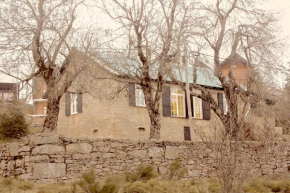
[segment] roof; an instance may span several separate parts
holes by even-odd
[[[234,63],[240,65],[246,65],[248,64],[247,60],[242,57],[238,54],[237,53],[232,56],[233,55],[231,55],[224,60],[221,64],[221,66],[224,66],[225,65]]]
[[[0,83],[0,90],[3,91],[12,91],[17,88],[17,83]]]
[[[196,71],[197,76],[196,80],[196,84],[209,87],[220,88],[218,89],[222,88],[221,82],[220,81],[214,74],[213,70],[209,68],[197,67],[197,73]],[[175,70],[174,71],[175,76],[179,81],[183,82],[186,82],[185,69],[177,69]],[[189,83],[193,83],[193,69],[191,66],[189,69],[188,67],[189,77]]]
[[[113,65],[115,65],[108,69],[111,72],[120,75],[124,74],[125,75],[129,73],[129,74],[133,75],[135,74],[140,75],[140,69],[142,65],[140,61],[131,59],[125,57],[119,56],[120,57],[114,56],[116,57],[108,56],[103,57],[103,58],[113,64]],[[202,67],[197,67],[197,77],[196,84],[204,86],[216,88],[220,89],[222,88],[221,83],[217,77],[214,74],[213,70],[206,65],[202,62],[200,62],[200,63]],[[175,68],[173,72],[178,81],[185,82],[185,69]],[[153,65],[150,70],[150,75],[152,79],[157,79],[157,77],[158,65]],[[189,70],[189,83],[193,83],[193,68],[189,66],[188,72]],[[169,76],[165,79],[170,82],[171,81],[172,81]]]

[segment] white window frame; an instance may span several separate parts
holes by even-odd
[[[141,107],[146,107],[145,98],[143,91],[141,87],[141,86],[135,84],[135,105]]]
[[[77,94],[71,94],[71,115],[79,113],[77,111],[77,102],[78,104],[77,98]]]
[[[171,88],[170,98],[171,100],[172,96],[176,98],[176,101],[178,101],[178,96],[182,96],[183,98],[183,116],[178,115],[179,114],[178,107],[179,109],[178,102],[177,103],[177,115],[174,115],[172,113],[172,108],[171,111],[171,116],[174,117],[186,117],[186,114],[185,109],[186,111],[185,102],[185,92],[182,90],[184,92],[181,94],[176,93],[179,92],[177,91],[182,89],[174,88]],[[175,92],[175,93],[173,92],[174,90]]]
[[[223,110],[224,114],[227,114],[228,110],[228,107],[226,98],[224,92],[223,94]]]
[[[199,97],[192,96],[193,106],[194,110],[193,108],[193,113],[192,117],[198,119],[203,119],[203,114],[202,103],[202,99],[198,98]],[[199,109],[200,111],[200,117],[196,117],[196,111],[195,109]],[[195,100],[199,100],[199,108],[198,108],[197,101]]]

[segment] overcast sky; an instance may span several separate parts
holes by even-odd
[[[279,25],[281,26],[281,30],[282,32],[281,36],[287,38],[289,42],[290,40],[290,0],[268,0],[261,8],[267,9],[271,11],[278,12],[279,12],[280,16],[279,17]],[[286,50],[285,51],[283,60],[285,64],[285,67],[289,68],[289,66],[286,62],[290,62],[290,48]],[[2,74],[0,74],[0,82],[16,82],[16,80],[10,77],[5,76]],[[108,21],[104,21],[104,18],[98,18],[99,21],[101,21],[101,23],[108,23]],[[85,15],[80,15],[82,18],[87,17],[87,12],[85,12]],[[285,77],[287,75],[284,75],[284,79]],[[279,84],[282,84],[282,80],[281,83]]]

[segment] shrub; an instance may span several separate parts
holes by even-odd
[[[27,134],[28,129],[28,125],[26,123],[25,117],[21,111],[17,111],[17,109],[9,109],[9,111],[8,112],[1,115],[0,118],[0,131],[1,135],[5,138],[19,138]]]
[[[93,169],[92,169],[87,173],[83,173],[82,178],[77,184],[79,186],[87,193],[113,193],[117,192],[118,188],[117,181],[113,180],[112,178],[108,178],[103,184],[104,185],[100,186],[100,182],[96,181],[96,177],[95,173]],[[74,191],[77,189],[75,187],[71,189]]]
[[[187,174],[187,170],[184,168],[182,168],[181,161],[181,160],[177,158],[178,159],[176,159],[170,164],[169,171],[169,179],[172,180],[174,179],[174,177],[178,180],[182,178]]]
[[[18,186],[19,189],[24,190],[32,190],[34,186],[35,185],[31,182],[25,182],[25,183]]]
[[[125,175],[126,181],[130,182],[141,181],[147,181],[156,177],[157,177],[157,175],[154,171],[154,167],[151,165],[140,165],[136,170],[136,172],[132,173],[126,173]]]

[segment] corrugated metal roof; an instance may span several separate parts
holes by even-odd
[[[105,55],[107,56],[102,56],[105,60],[109,62],[111,66],[108,70],[109,70],[114,73],[120,75],[124,74],[124,75],[128,74],[135,75],[140,75],[140,71],[138,71],[142,66],[141,62],[137,59],[138,60],[129,59],[125,57],[120,56],[116,57]],[[197,67],[197,82],[195,82],[199,85],[218,88],[222,88],[221,83],[217,77],[214,74],[213,70],[209,68],[199,67]],[[184,69],[176,68],[174,71],[175,77],[180,81],[185,82],[185,71]],[[150,71],[150,75],[152,79],[156,79],[157,77],[158,66],[157,65],[155,66],[151,66]],[[189,82],[193,84],[193,78],[192,67],[188,69],[189,75]],[[168,76],[166,79],[167,81],[171,81],[171,80]],[[108,68],[107,65],[106,68]]]

